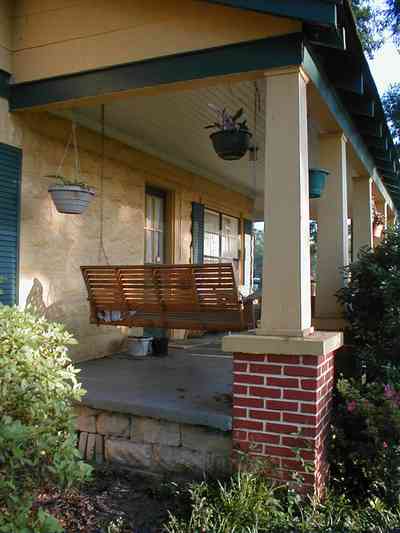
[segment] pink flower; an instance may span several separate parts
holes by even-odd
[[[384,396],[389,399],[394,397],[396,395],[396,391],[395,390],[391,385],[388,384],[384,386]]]
[[[357,407],[357,404],[355,400],[352,401],[347,403],[347,411],[350,413],[354,412]]]
[[[388,448],[388,445],[384,440],[383,445],[383,446],[385,449]]]

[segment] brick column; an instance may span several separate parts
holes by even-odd
[[[323,493],[328,476],[329,469],[326,454],[334,378],[334,352],[323,355],[273,355],[234,353],[233,415],[233,443],[235,448],[248,451],[250,455],[268,458],[275,466],[267,471],[269,476],[280,481],[291,481],[295,473],[300,474],[304,480],[303,490],[319,495]],[[305,468],[305,464],[309,465],[311,471]]]

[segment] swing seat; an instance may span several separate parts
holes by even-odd
[[[90,322],[99,325],[197,330],[210,332],[239,331],[254,329],[255,323],[252,297],[240,298],[231,264],[213,264],[201,265],[183,264],[179,265],[96,266],[82,266],[81,269],[87,290],[90,307]]]

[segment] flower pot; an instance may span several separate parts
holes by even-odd
[[[329,172],[323,169],[309,169],[309,198],[311,199],[320,198],[326,184],[326,179],[329,174]]]
[[[152,345],[153,355],[156,356],[162,357],[163,356],[167,356],[168,354],[169,341],[168,337],[155,337],[153,340]]]
[[[80,214],[84,212],[95,195],[95,190],[83,188],[73,185],[63,186],[65,185],[54,185],[49,187],[48,191],[51,196],[56,208],[59,213],[68,214]]]
[[[252,135],[248,130],[221,130],[211,134],[210,137],[217,155],[224,160],[236,160],[240,159],[245,155],[249,148]]]
[[[144,337],[128,336],[128,354],[134,357],[140,358],[148,356],[151,352],[151,346],[153,341],[153,337]]]
[[[383,232],[384,226],[384,225],[380,223],[378,224],[374,224],[373,227],[373,234],[374,238],[381,238]]]

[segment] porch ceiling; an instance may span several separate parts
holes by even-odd
[[[133,96],[125,99],[111,101],[105,105],[105,131],[106,135],[215,182],[242,193],[256,201],[253,215],[256,220],[263,220],[265,157],[265,83],[263,78],[256,81],[227,82],[203,88],[175,91],[165,91],[158,94]],[[238,161],[224,161],[217,156],[209,138],[211,131],[204,128],[215,120],[216,116],[209,104],[225,107],[231,112],[243,107],[248,124],[257,148],[257,158],[254,162],[249,155]],[[309,154],[310,166],[319,166],[319,150],[313,141],[319,134],[337,131],[338,125],[314,85],[310,82],[308,94],[309,128]],[[57,112],[57,114],[74,120],[79,124],[101,133],[101,108],[87,106]],[[357,171],[363,166],[351,151],[349,165]],[[317,203],[311,200],[311,217],[317,218]],[[349,187],[349,213],[351,209],[351,187]]]
[[[243,193],[252,198],[262,195],[265,151],[265,85],[263,79],[256,82],[246,81],[236,83],[219,85],[200,89],[174,92],[165,92],[157,95],[145,96],[138,96],[123,100],[110,102],[105,107],[105,125],[106,135],[198,174]],[[258,150],[257,161],[252,162],[248,155],[238,161],[225,161],[219,158],[214,151],[209,136],[211,132],[204,127],[216,120],[216,116],[207,104],[213,104],[233,112],[242,107]],[[101,131],[101,111],[99,107],[84,107],[59,113],[74,119],[80,124],[97,131]],[[257,86],[258,96],[256,96],[255,82]]]

